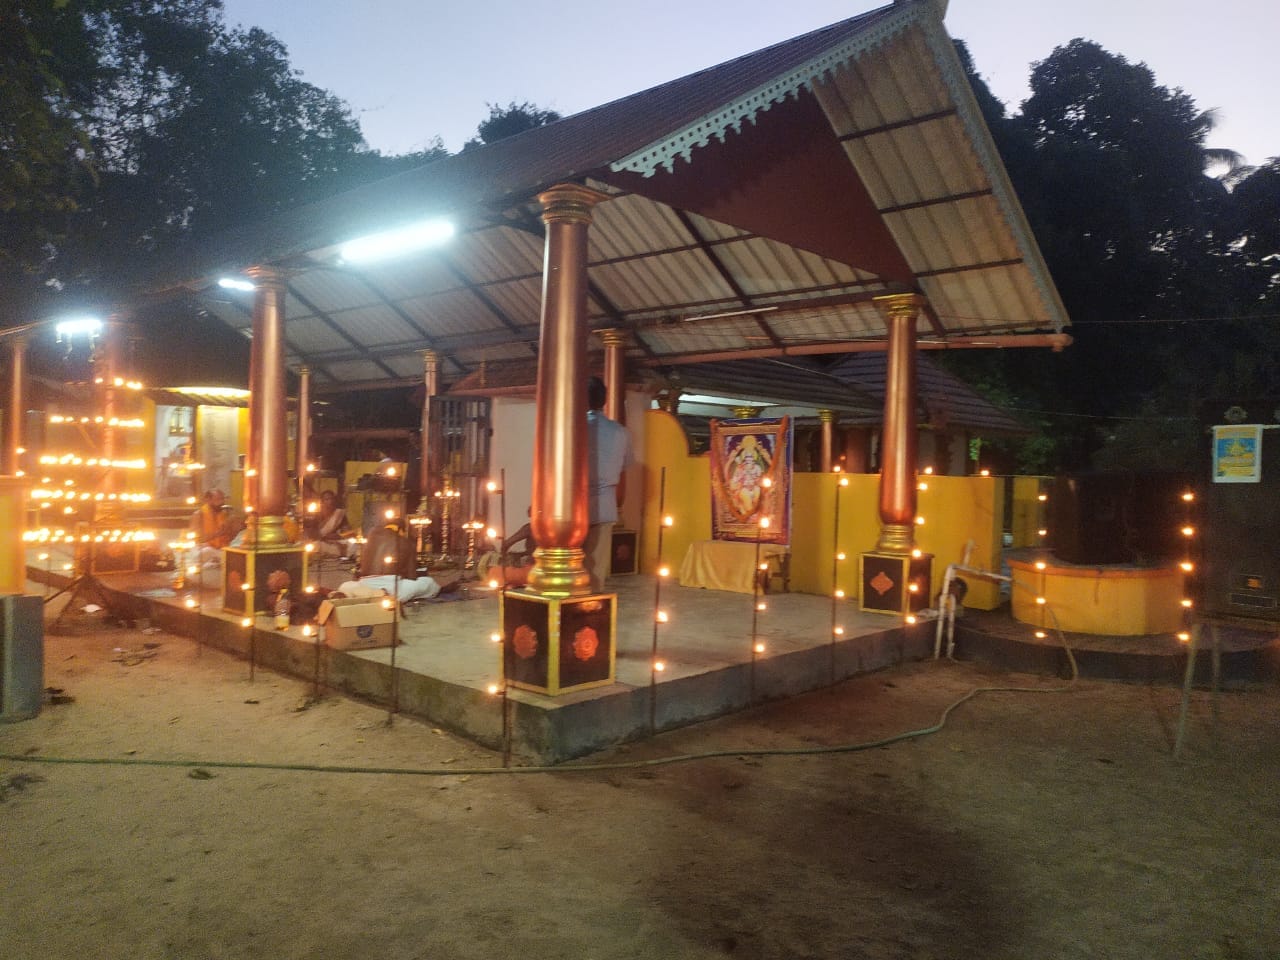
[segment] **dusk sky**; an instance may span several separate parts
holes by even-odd
[[[638,5],[607,5],[579,0],[537,3],[530,0],[364,0],[224,0],[228,22],[265,28],[286,43],[292,64],[311,82],[350,103],[370,146],[391,154],[426,148],[437,134],[455,152],[488,114],[487,104],[526,101],[569,115],[880,6],[875,0],[654,0]],[[978,68],[998,97],[1014,110],[1026,95],[1030,66],[1076,36],[1094,40],[1112,52],[1149,65],[1162,85],[1182,88],[1203,109],[1215,108],[1220,121],[1208,145],[1236,149],[1253,165],[1280,154],[1275,39],[1280,33],[1280,1],[1230,0],[1211,6],[1200,0],[1076,0],[1035,4],[1022,0],[951,0],[946,22],[950,34],[968,42]]]

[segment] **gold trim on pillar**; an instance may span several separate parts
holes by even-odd
[[[609,196],[577,184],[559,184],[538,196],[546,229],[536,401],[531,526],[537,547],[528,580],[528,589],[545,596],[577,596],[590,594],[590,577],[584,565],[583,545],[588,531],[588,483],[586,437],[587,241],[593,206]]]
[[[880,462],[879,513],[882,525],[876,552],[892,554],[910,553],[914,546],[914,531],[916,512],[916,368],[915,351],[917,318],[925,301],[919,294],[895,294],[873,298],[874,302],[888,318],[888,350]]]
[[[732,408],[733,417],[737,419],[753,419],[758,417],[761,411],[760,407],[748,406],[740,406]]]

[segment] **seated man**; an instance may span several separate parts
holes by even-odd
[[[337,494],[331,490],[324,490],[320,497],[318,513],[307,524],[307,535],[316,542],[316,552],[320,557],[343,558],[354,555],[354,533],[348,524],[345,509],[338,505]]]
[[[530,524],[526,523],[513,534],[502,541],[501,552],[492,550],[481,556],[477,564],[477,572],[480,579],[486,583],[496,582],[500,585],[508,588],[526,586],[533,559],[533,549],[534,545]],[[513,553],[513,548],[521,543],[525,544],[525,552]]]
[[[202,506],[192,515],[189,526],[200,551],[201,562],[216,563],[220,560],[222,549],[229,546],[241,527],[226,505],[226,494],[217,488],[205,492]]]
[[[400,519],[393,519],[370,533],[361,552],[359,567],[360,580],[344,582],[337,588],[338,592],[347,596],[372,596],[382,593],[389,595],[395,594],[400,604],[419,599],[430,599],[457,584],[442,585],[431,577],[418,575],[415,545],[401,533]]]

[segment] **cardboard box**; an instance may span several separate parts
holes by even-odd
[[[322,601],[317,614],[317,622],[324,628],[324,639],[327,645],[334,649],[345,650],[360,650],[390,647],[398,642],[394,608],[388,609],[383,606],[381,598],[338,598]]]

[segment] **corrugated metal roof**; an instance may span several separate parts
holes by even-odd
[[[652,366],[695,360],[873,349],[882,346],[886,323],[871,298],[887,292],[920,292],[929,304],[919,326],[926,347],[1005,335],[1002,345],[1049,342],[1039,335],[1063,332],[1067,319],[990,140],[933,0],[904,0],[483,148],[474,149],[217,238],[196,260],[203,277],[183,289],[260,262],[289,267],[286,333],[290,364],[312,366],[316,390],[386,385],[406,369],[420,371],[419,351],[432,348],[445,354],[444,376],[451,380],[490,360],[531,356],[540,326],[543,243],[536,194],[557,182],[580,181],[610,195],[596,207],[589,237],[589,314],[592,325],[632,332],[631,361]],[[336,243],[434,215],[449,215],[461,230],[447,249],[359,268],[335,265]],[[220,320],[245,332],[252,295],[217,291],[207,309]]]

